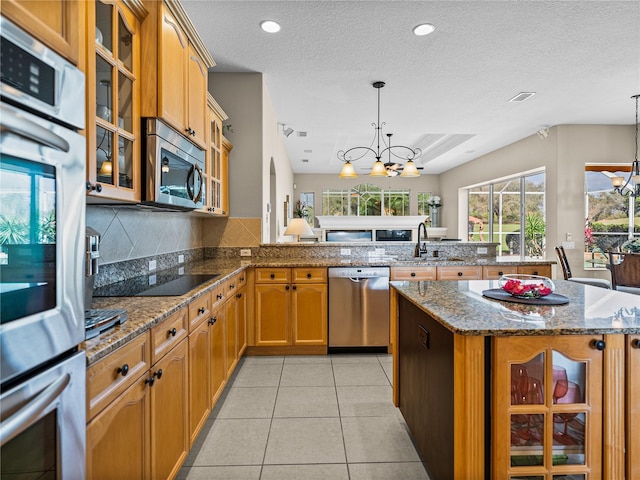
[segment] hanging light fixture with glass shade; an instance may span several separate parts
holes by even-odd
[[[635,156],[634,161],[632,162],[630,175],[625,182],[625,178],[621,176],[615,176],[611,178],[612,184],[615,191],[622,195],[629,195],[635,198],[640,197],[640,165],[638,159],[638,103],[640,96],[638,93],[630,98],[635,98],[636,105],[635,118],[635,148],[634,152]]]
[[[377,123],[372,124],[375,128],[375,135],[370,147],[358,146],[350,148],[346,150],[340,150],[337,155],[340,160],[345,162],[339,175],[340,178],[356,178],[357,176],[352,162],[356,161],[364,157],[371,152],[374,156],[376,160],[370,173],[371,177],[380,177],[397,176],[401,166],[391,160],[391,156],[407,161],[400,176],[405,177],[416,177],[420,176],[413,160],[417,159],[422,153],[420,148],[413,149],[407,146],[399,145],[391,145],[391,138],[392,134],[386,134],[389,143],[385,143],[383,138],[382,129],[384,122],[380,123],[380,89],[386,85],[383,81],[378,81],[371,84],[377,91]],[[386,152],[389,157],[387,164],[383,163],[382,158]],[[371,146],[377,142],[375,151]],[[354,154],[361,153],[362,154],[354,158]],[[381,141],[384,148],[381,151]]]

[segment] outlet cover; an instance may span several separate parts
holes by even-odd
[[[178,263],[184,263],[184,256],[185,255],[182,254],[178,255]]]
[[[340,254],[344,256],[348,256],[351,255],[351,249],[349,248],[341,248],[340,250]]]
[[[562,244],[563,248],[568,249],[575,249],[575,242],[571,241],[563,241]]]
[[[478,247],[477,250],[477,254],[487,254],[488,252],[487,247]]]
[[[240,256],[243,257],[250,257],[251,255],[251,249],[241,249],[240,252]]]
[[[149,271],[155,271],[156,269],[156,260],[150,260],[149,263]]]
[[[157,282],[157,278],[155,274],[151,275],[149,275],[149,283],[148,283],[151,287],[151,285],[155,285]]]
[[[179,267],[178,271],[178,275],[184,275],[184,267]]]

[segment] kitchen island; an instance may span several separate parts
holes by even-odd
[[[638,478],[638,467],[630,461],[640,455],[638,441],[629,434],[638,428],[640,421],[638,408],[640,351],[640,306],[637,296],[564,281],[556,281],[556,293],[569,297],[566,305],[529,305],[492,300],[483,296],[483,290],[498,288],[497,281],[443,281],[391,282],[391,330],[394,360],[394,400],[405,418],[432,479],[494,479],[513,478],[542,479],[563,478],[591,480],[626,478]]]

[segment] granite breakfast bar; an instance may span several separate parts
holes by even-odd
[[[556,292],[569,298],[566,305],[529,305],[492,300],[483,296],[483,290],[498,288],[497,281],[391,282],[391,341],[394,359],[394,401],[405,418],[432,479],[577,479],[581,480],[639,478],[637,459],[640,455],[638,441],[630,434],[640,426],[640,380],[640,304],[634,295],[563,281],[556,281]],[[565,375],[563,381],[557,379],[560,371]]]

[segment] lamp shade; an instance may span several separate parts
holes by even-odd
[[[357,173],[356,173],[354,168],[350,161],[346,161],[341,170],[340,175],[339,173],[339,178],[357,178]]]
[[[400,176],[403,177],[419,177],[420,175],[413,161],[409,160],[404,167],[402,172]]]
[[[375,177],[387,177],[387,172],[386,168],[381,160],[377,160],[374,164],[371,171],[370,176]]]
[[[299,242],[300,235],[313,235],[313,232],[305,218],[294,218],[290,220],[290,221],[283,235],[296,235]]]

